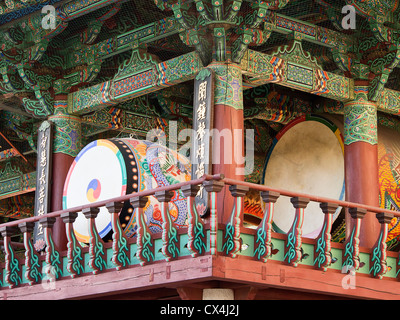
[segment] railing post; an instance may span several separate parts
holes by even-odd
[[[203,185],[205,189],[209,194],[210,204],[209,203],[210,211],[210,251],[211,255],[217,255],[217,238],[218,226],[217,203],[217,195],[223,188],[225,184],[223,181],[209,180],[211,181],[203,181]]]
[[[142,266],[154,260],[154,247],[151,234],[145,220],[143,209],[147,203],[148,198],[143,196],[135,197],[130,199],[130,204],[134,207],[136,212],[137,234],[137,249],[136,256]]]
[[[230,185],[229,189],[231,193],[234,198],[234,205],[229,222],[227,223],[225,232],[223,250],[228,255],[234,259],[237,255],[237,254],[241,248],[240,233],[240,228],[242,224],[243,215],[244,209],[244,200],[243,198],[249,190],[248,186],[236,185]]]
[[[111,221],[113,232],[112,238],[113,240],[113,246],[112,244],[113,252],[112,261],[116,267],[117,270],[119,270],[123,267],[125,267],[130,264],[130,256],[128,244],[128,240],[121,226],[119,219],[119,215],[125,203],[119,202],[111,202],[106,204],[106,207],[111,215]]]
[[[73,225],[79,213],[73,212],[62,213],[60,217],[66,225],[67,247],[67,265],[66,267],[72,278],[83,273],[84,271],[83,257],[82,253],[82,249],[77,240],[74,232]]]
[[[106,269],[107,264],[106,261],[106,255],[104,247],[104,243],[101,239],[95,224],[95,220],[100,210],[99,208],[92,207],[86,208],[81,211],[88,220],[88,226],[90,238],[89,241],[89,257],[90,255],[89,264],[90,268],[93,270],[93,274],[97,274],[97,273]]]
[[[22,280],[20,273],[21,269],[18,260],[15,255],[14,251],[11,244],[11,236],[15,234],[17,230],[13,227],[1,227],[0,232],[4,238],[5,260],[5,280],[9,287],[9,288],[13,288],[21,284]]]
[[[349,238],[345,242],[345,248],[343,256],[343,262],[342,269],[346,268],[345,272],[352,271],[349,269],[354,268],[353,272],[354,271],[358,270],[360,265],[359,252],[359,244],[360,240],[359,240],[361,224],[362,220],[367,212],[365,209],[359,208],[349,208],[348,210],[351,216],[352,220],[354,220],[353,226]]]
[[[31,236],[35,226],[35,222],[23,222],[18,225],[19,229],[23,232],[23,239],[25,250],[25,277],[28,281],[30,285],[38,282],[42,278],[41,267],[39,262],[39,258],[40,259],[35,250],[32,243]]]
[[[325,272],[332,262],[331,249],[331,230],[332,226],[333,216],[337,209],[338,209],[339,205],[335,203],[320,203],[320,207],[324,214],[324,219],[323,226],[319,235],[316,240],[316,246],[314,252],[314,257],[316,257],[314,261],[314,265]]]
[[[302,227],[304,219],[304,211],[310,200],[307,198],[299,197],[295,197],[290,199],[295,209],[295,215],[293,223],[287,235],[286,246],[286,253],[284,257],[288,264],[296,267],[300,261],[302,256],[301,252],[302,238]]]
[[[163,243],[162,252],[165,257],[167,262],[178,257],[179,255],[179,242],[177,228],[176,228],[169,212],[169,203],[174,195],[174,193],[170,191],[156,191],[155,196],[160,203],[161,209],[161,214],[163,222],[162,227],[162,237]]]
[[[377,213],[376,216],[381,226],[380,234],[377,241],[372,250],[370,263],[371,267],[369,273],[373,276],[382,279],[384,274],[387,272],[387,261],[386,263],[387,255],[387,247],[386,243],[388,232],[388,226],[393,218],[395,216],[391,213]]]
[[[40,220],[39,223],[41,223],[44,230],[44,235],[46,243],[45,255],[46,267],[44,270],[45,273],[49,278],[51,282],[54,279],[59,279],[62,274],[62,269],[60,255],[55,244],[53,240],[52,233],[52,229],[56,221],[56,218],[46,217]]]
[[[260,195],[265,204],[265,210],[263,218],[257,229],[255,241],[255,247],[254,256],[259,260],[266,262],[271,255],[272,245],[272,240],[271,236],[274,206],[276,202],[280,195],[280,193],[271,191],[261,191]]]
[[[181,188],[182,192],[187,199],[188,219],[188,244],[187,246],[193,257],[195,257],[204,253],[206,249],[205,238],[204,224],[197,211],[195,202],[195,198],[201,186],[195,185],[186,185]]]

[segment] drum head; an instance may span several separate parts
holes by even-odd
[[[97,140],[86,146],[78,155],[74,161],[70,169],[64,186],[63,205],[64,209],[88,204],[121,196],[126,194],[127,186],[127,173],[124,158],[116,145],[110,141],[106,140]],[[110,214],[105,207],[101,207],[98,215],[95,221],[100,237],[104,238],[111,230],[111,225]],[[87,243],[89,240],[89,234],[87,220],[83,214],[79,213],[74,225],[75,233],[78,241]]]
[[[190,180],[191,165],[188,159],[174,151],[152,142],[133,139],[112,139],[110,140],[97,140],[86,146],[78,155],[71,166],[64,187],[63,208],[67,209],[113,198],[137,192],[178,183]],[[187,205],[186,200],[181,191],[176,190],[172,199],[169,203],[169,212],[177,228],[186,226],[187,214]],[[163,223],[159,203],[155,197],[149,195],[149,199],[144,209],[147,224],[152,233],[161,232]],[[125,201],[123,208],[119,214],[119,220],[126,236],[135,237],[137,227],[133,208],[128,201]],[[101,207],[95,223],[100,236],[105,241],[110,240],[112,235],[111,216],[106,207]],[[75,234],[79,242],[88,243],[89,239],[88,221],[80,212],[74,224]]]
[[[337,127],[328,120],[316,115],[310,115],[296,119],[283,128],[274,140],[268,154],[264,170],[262,183],[268,187],[284,189],[291,191],[336,199],[343,200],[345,195],[344,174],[343,139]],[[273,227],[276,232],[287,233],[291,228],[294,218],[295,211],[289,197],[281,196],[276,203],[274,214]],[[305,210],[305,215],[303,225],[303,236],[310,238],[317,237],[323,225],[324,215],[319,207],[318,203],[310,202]],[[334,220],[340,212],[340,207],[334,216]]]

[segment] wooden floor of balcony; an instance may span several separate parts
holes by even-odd
[[[143,192],[114,199],[91,205],[51,213],[43,217],[35,217],[0,225],[5,251],[5,261],[0,264],[0,299],[126,299],[201,299],[203,289],[216,288],[232,289],[236,299],[400,299],[400,260],[398,252],[387,251],[386,245],[387,227],[391,217],[398,216],[398,212],[329,199],[300,195],[284,191],[271,191],[267,187],[245,183],[241,186],[235,185],[236,181],[225,180],[235,198],[235,203],[230,219],[226,224],[218,223],[216,195],[222,187],[221,178],[209,177],[208,182],[203,179]],[[168,211],[169,191],[181,187],[188,201],[188,227],[176,229],[171,219],[163,225],[163,232],[152,234],[147,231],[145,223],[138,223],[137,236],[129,239],[124,236],[118,221],[118,215],[123,201],[130,200],[136,211],[136,221],[143,221],[143,208],[147,202],[146,196],[153,193],[160,197],[166,218]],[[321,209],[325,215],[324,227],[316,239],[302,238],[301,225],[294,220],[291,230],[286,234],[272,232],[271,222],[274,202],[279,195],[291,197],[296,217],[301,221],[304,216],[304,207],[310,200],[321,203]],[[243,227],[240,222],[243,214],[243,197],[250,188],[259,189],[266,206],[263,220],[257,229]],[[331,216],[338,205],[349,208],[354,224],[352,235],[343,243],[330,242]],[[365,215],[375,212],[381,226],[378,240],[373,248],[359,247],[359,228]],[[106,206],[112,217],[114,235],[112,241],[105,243],[99,237],[94,222],[99,206]],[[84,248],[74,238],[73,224],[78,212],[82,212],[90,222],[90,241]],[[202,182],[210,195],[210,216],[205,222],[201,219],[194,205],[194,198]],[[57,216],[65,223],[68,237],[68,251],[59,251],[52,238],[52,229]],[[36,221],[43,224],[46,242],[46,250],[40,257],[32,247],[31,234]],[[11,236],[18,228],[24,233],[23,255],[17,255],[17,246],[11,242]]]
[[[220,251],[215,255],[211,255],[209,251],[195,258],[190,255],[181,256],[174,260],[166,262],[163,258],[146,265],[134,264],[118,270],[110,263],[109,268],[99,273],[86,272],[79,276],[73,278],[66,274],[57,280],[45,279],[38,283],[31,285],[24,283],[11,289],[4,284],[0,291],[0,299],[48,300],[69,299],[104,299],[173,300],[190,299],[201,300],[203,288],[229,288],[234,290],[236,299],[242,300],[253,299],[297,299],[400,299],[400,285],[391,265],[396,269],[397,253],[388,252],[388,263],[391,270],[381,279],[374,278],[366,271],[370,268],[368,261],[370,254],[366,249],[360,248],[361,260],[366,262],[354,276],[342,272],[339,265],[323,271],[312,265],[313,255],[295,267],[284,262],[278,254],[266,262],[256,260],[253,256],[254,251],[242,252],[235,258],[228,257]],[[307,250],[316,245],[315,240],[304,239],[303,247]],[[283,243],[286,235],[273,234],[274,243]],[[344,249],[342,244],[333,244],[333,251],[340,252]],[[106,245],[107,252],[111,254],[111,243]],[[131,241],[131,246],[136,246],[135,241]],[[186,235],[181,231],[181,237]],[[61,256],[67,256],[64,251]]]

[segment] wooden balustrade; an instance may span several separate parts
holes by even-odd
[[[261,191],[260,195],[262,200],[265,204],[265,209],[263,218],[260,224],[257,229],[257,236],[255,239],[255,248],[254,254],[257,259],[265,262],[271,257],[272,249],[272,227],[274,207],[275,203],[281,194],[277,192],[265,191]]]
[[[187,248],[191,251],[193,258],[204,253],[206,249],[205,240],[205,234],[204,225],[197,211],[195,203],[195,197],[200,189],[200,186],[196,185],[188,185],[181,188],[182,192],[187,199],[188,221],[188,243]]]
[[[89,254],[90,258],[89,263],[90,268],[93,270],[93,274],[96,274],[101,271],[105,270],[107,266],[105,249],[104,247],[104,243],[100,236],[96,227],[95,220],[100,210],[96,207],[91,207],[89,208],[85,208],[82,212],[88,221],[89,239]]]
[[[203,183],[205,189],[209,194],[210,204],[209,202],[210,216],[209,220],[210,222],[210,252],[213,256],[217,254],[217,236],[218,228],[217,205],[217,195],[222,189],[225,185],[223,181],[210,180]]]
[[[172,191],[159,191],[155,193],[155,197],[160,203],[161,212],[161,216],[163,221],[162,228],[163,229],[162,236],[163,243],[162,250],[163,255],[166,257],[166,261],[171,261],[169,260],[176,259],[179,255],[179,245],[178,232],[169,212],[169,203],[174,195]]]
[[[119,219],[119,214],[123,208],[124,204],[121,202],[111,202],[106,204],[106,207],[111,215],[111,221],[113,232],[113,246],[112,244],[113,252],[112,261],[118,270],[129,265],[130,261],[130,251],[128,245],[128,240],[121,226]]]
[[[15,227],[4,226],[0,228],[0,232],[4,239],[5,261],[5,282],[8,284],[9,288],[12,288],[19,285],[21,282],[21,268],[18,260],[15,255],[14,249],[11,245],[11,237],[16,231]]]
[[[388,233],[388,226],[394,216],[392,213],[377,213],[376,216],[381,226],[380,234],[376,243],[372,250],[371,261],[371,266],[370,273],[375,277],[382,279],[383,275],[387,272],[387,261],[386,263],[387,255],[387,250],[386,241]]]
[[[83,259],[82,248],[78,242],[75,235],[73,227],[73,223],[74,223],[79,213],[73,212],[66,212],[60,215],[60,216],[66,225],[66,233],[68,242],[67,247],[67,269],[73,279],[76,276],[78,276],[84,272],[84,264]]]
[[[23,222],[17,225],[23,233],[23,239],[25,250],[25,277],[30,285],[38,282],[42,277],[41,268],[39,262],[39,256],[33,246],[31,238],[32,233],[34,229],[35,224],[32,222]]]
[[[206,176],[200,179],[116,198],[101,202],[52,213],[42,216],[6,223],[0,226],[5,254],[0,287],[14,288],[23,284],[33,285],[51,279],[59,280],[63,277],[76,277],[90,273],[97,274],[113,268],[119,270],[137,265],[143,266],[159,260],[173,261],[180,257],[195,257],[208,254],[213,255],[224,255],[231,258],[236,258],[240,255],[246,255],[251,259],[265,263],[272,259],[296,267],[305,263],[302,259],[306,248],[311,256],[307,263],[324,272],[334,269],[359,271],[361,269],[359,241],[362,218],[369,212],[374,212],[381,226],[379,236],[375,245],[367,254],[369,258],[367,273],[381,280],[392,268],[391,277],[397,278],[400,270],[400,258],[393,264],[393,254],[390,255],[391,269],[387,262],[388,257],[386,245],[389,224],[394,216],[400,217],[398,212],[358,204],[291,192],[224,178],[220,176]],[[264,215],[256,230],[243,229],[244,197],[250,189],[259,191],[264,205]],[[278,235],[273,231],[274,205],[279,197],[290,197],[295,213],[293,223],[287,235]],[[316,240],[303,240],[302,233],[305,210],[309,202],[318,202],[324,217],[323,226]],[[351,216],[352,222],[350,226],[349,235],[344,244],[335,245],[335,259],[333,259],[331,236],[333,216],[339,207],[347,208]],[[169,204],[174,195],[174,190],[183,194],[187,199],[188,215],[186,228],[177,228],[169,212]],[[160,202],[162,221],[162,234],[152,234],[147,224],[144,209],[148,202],[148,197],[153,195]],[[229,189],[235,201],[229,220],[224,223],[218,222],[217,197],[224,185],[230,185]],[[134,209],[134,216],[137,226],[135,238],[126,238],[119,220],[119,215],[125,201],[129,201]],[[106,207],[111,216],[111,222],[113,233],[111,244],[103,242],[96,228],[95,220],[101,207]],[[66,252],[62,252],[55,246],[52,236],[52,229],[57,217],[61,218],[65,225],[68,243]],[[88,220],[89,240],[86,249],[76,239],[73,225],[79,213],[83,214]],[[35,223],[42,223],[46,244],[45,252],[40,255],[34,248],[31,239]],[[202,219],[196,209],[196,196],[202,184],[209,197],[209,214]],[[23,233],[24,261],[18,258],[11,238],[19,229]],[[252,248],[246,254],[242,241],[251,241],[246,244]],[[279,258],[274,256],[274,251],[282,250]],[[340,266],[332,264],[340,259]]]
[[[327,268],[331,265],[332,261],[331,250],[331,232],[334,212],[335,213],[340,205],[333,203],[321,202],[320,207],[324,215],[324,219],[323,226],[319,235],[317,238],[317,245],[314,252],[315,256],[314,265],[323,270],[323,271],[327,271]]]
[[[137,227],[137,234],[136,238],[137,248],[136,256],[142,266],[153,261],[154,259],[154,246],[153,239],[145,220],[143,208],[144,208],[148,201],[148,198],[143,196],[137,196],[130,200],[131,204],[135,209],[135,215]]]
[[[59,279],[62,275],[62,264],[61,260],[60,253],[53,240],[52,233],[52,229],[56,221],[56,217],[44,217],[38,222],[42,224],[44,230],[44,234],[46,242],[45,259],[46,265],[45,265],[43,274],[51,281],[55,279]]]
[[[234,205],[229,222],[226,224],[225,233],[224,239],[223,250],[226,254],[234,259],[241,248],[240,229],[243,219],[244,199],[245,194],[250,190],[247,186],[235,185],[230,185],[229,189],[231,193],[234,198]]]
[[[310,201],[308,198],[300,197],[294,197],[290,199],[295,209],[295,215],[293,223],[288,233],[286,243],[286,247],[285,260],[290,264],[296,267],[298,264],[302,256],[301,250],[302,242],[302,227],[304,219],[304,210],[309,202]]]
[[[360,265],[359,252],[359,240],[361,224],[363,218],[367,212],[365,209],[359,208],[349,208],[349,212],[353,221],[352,220],[351,232],[350,237],[346,240],[345,245],[345,250],[343,253],[343,268],[348,269],[345,271],[349,271],[351,269],[358,270]]]

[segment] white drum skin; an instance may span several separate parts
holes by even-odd
[[[64,185],[63,208],[66,209],[102,201],[142,191],[156,188],[190,180],[191,166],[188,159],[174,151],[152,142],[134,139],[101,139],[92,142],[82,149],[71,166]],[[169,203],[169,211],[174,222],[178,228],[186,225],[187,215],[186,199],[178,189]],[[150,196],[144,210],[145,218],[151,232],[156,233],[162,231],[162,220],[160,212],[160,204],[154,196]],[[134,237],[136,233],[136,222],[133,208],[127,199],[119,215],[121,225],[127,237]],[[100,211],[94,222],[101,238],[106,241],[110,240],[112,235],[111,216],[106,207],[99,207]],[[89,233],[87,220],[81,212],[74,223],[75,236],[81,243],[89,243]]]
[[[340,134],[319,121],[310,120],[306,121],[295,120],[283,129],[283,133],[271,148],[264,171],[263,184],[269,187],[283,189],[296,192],[341,200],[344,200],[344,168],[343,145],[340,140]],[[289,197],[281,196],[275,204],[274,217],[273,221],[275,231],[285,233],[289,231],[293,222],[295,211]],[[303,237],[316,238],[322,228],[324,217],[318,203],[310,202],[305,210],[303,226]],[[334,218],[339,214],[339,209]]]

